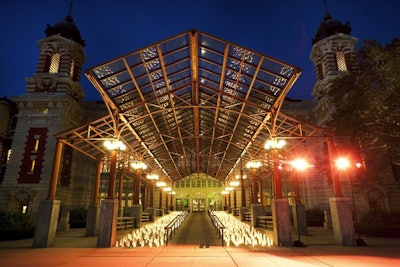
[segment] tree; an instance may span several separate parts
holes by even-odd
[[[337,135],[347,140],[359,149],[368,158],[374,160],[376,169],[389,164],[400,166],[400,43],[400,39],[395,39],[390,43],[382,46],[375,41],[365,41],[363,45],[358,52],[358,70],[345,74],[334,80],[331,88],[328,92],[328,96],[335,110],[333,117],[328,126],[336,131]]]

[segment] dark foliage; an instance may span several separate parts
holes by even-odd
[[[365,41],[358,54],[359,69],[343,75],[334,81],[328,95],[335,110],[332,120],[328,128],[334,129],[338,137],[343,137],[348,142],[342,146],[348,147],[348,144],[353,144],[354,148],[359,150],[367,161],[374,162],[375,167],[379,169],[386,165],[400,165],[400,110],[398,102],[400,95],[400,39],[395,39],[389,44],[381,45],[374,41]],[[376,177],[375,173],[371,175]]]
[[[87,213],[87,209],[83,207],[77,207],[75,208],[70,210],[70,215],[69,219],[70,227],[73,228],[84,228],[86,225]]]
[[[372,236],[387,237],[400,237],[400,211],[390,211],[376,210],[372,210],[365,215],[364,215],[360,223],[357,223],[355,226],[356,232],[360,234],[367,234]]]
[[[312,208],[314,209],[310,209],[306,210],[307,225],[310,226],[323,226],[324,222],[324,211],[318,208]]]
[[[34,226],[30,217],[28,214],[24,214],[6,211],[0,211],[0,240],[15,240],[29,238],[33,237],[34,233]]]

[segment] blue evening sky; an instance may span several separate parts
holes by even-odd
[[[81,33],[82,38],[86,41],[85,51],[87,59],[83,67],[84,70],[193,28],[289,63],[302,69],[302,74],[289,93],[291,98],[312,99],[311,93],[315,78],[313,65],[309,59],[311,48],[311,42],[324,15],[324,7],[323,0],[248,0],[244,1],[232,0],[204,0],[200,1],[182,0],[155,0],[151,1],[139,0],[75,0],[73,4],[72,16]],[[0,78],[2,82],[0,97],[9,97],[23,94],[26,86],[25,78],[31,76],[36,70],[39,53],[37,40],[45,37],[46,24],[53,25],[63,20],[69,12],[70,0],[1,0],[0,5],[0,26],[2,24],[0,48]],[[344,23],[350,20],[351,34],[359,39],[359,46],[365,39],[374,39],[382,44],[391,42],[395,38],[400,38],[400,0],[327,0],[328,11],[332,17]],[[87,100],[101,100],[100,96],[83,74],[82,81]]]

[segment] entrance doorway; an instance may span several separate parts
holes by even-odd
[[[176,199],[176,210],[179,211],[183,211],[188,209],[189,207],[188,202],[189,204],[189,199]]]
[[[192,202],[192,210],[193,212],[198,211],[204,211],[206,210],[205,199],[193,199]]]

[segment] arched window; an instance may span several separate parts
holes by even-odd
[[[325,77],[327,73],[327,69],[325,63],[321,61],[318,65],[317,63],[316,69],[317,73],[317,77],[320,81],[321,80]]]
[[[338,71],[343,72],[347,71],[347,66],[344,53],[340,51],[337,51],[336,54],[336,61],[337,69]]]
[[[59,53],[52,54],[51,61],[49,69],[49,73],[55,74],[58,73],[60,64],[60,60],[61,56]]]
[[[74,78],[75,71],[74,73],[75,69],[74,71],[75,67],[75,61],[73,60],[71,60],[70,73],[69,72],[70,78],[74,80],[75,76]]]

